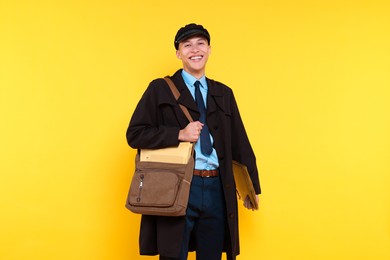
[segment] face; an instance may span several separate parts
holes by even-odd
[[[205,67],[209,56],[211,51],[211,48],[206,38],[195,36],[184,41],[179,43],[178,49],[176,52],[177,57],[182,60],[183,65],[183,69],[195,77],[198,78],[202,77],[205,73]]]

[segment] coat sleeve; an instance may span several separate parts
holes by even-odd
[[[151,82],[147,89],[140,100],[131,118],[126,134],[127,142],[132,148],[139,149],[147,148],[149,149],[170,147],[171,146],[176,146],[179,144],[178,135],[181,127],[164,125],[162,121],[162,111],[160,110],[161,102],[160,103],[161,97],[167,97],[167,89],[156,81]]]
[[[241,117],[239,111],[233,92],[231,92],[230,99],[230,108],[232,120],[231,129],[232,137],[232,156],[233,160],[237,161],[247,166],[256,194],[260,194],[261,192],[259,177],[256,161],[256,158],[248,137]]]

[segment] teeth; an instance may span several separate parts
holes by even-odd
[[[197,59],[201,59],[203,57],[199,56],[194,56],[196,57],[191,57],[191,60]]]

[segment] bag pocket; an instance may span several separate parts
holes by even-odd
[[[153,169],[155,170],[137,170],[132,180],[128,201],[130,205],[142,207],[169,207],[173,205],[176,199],[179,187],[179,180],[178,176],[174,173],[168,171]]]

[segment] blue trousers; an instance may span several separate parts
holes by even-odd
[[[186,222],[181,252],[179,258],[171,258],[160,256],[160,260],[186,260],[188,255],[189,245],[190,238],[195,240],[196,250],[196,260],[221,260],[225,235],[226,223],[225,202],[221,182],[219,177],[208,177],[193,176],[193,180],[192,180],[188,205],[186,215]]]

